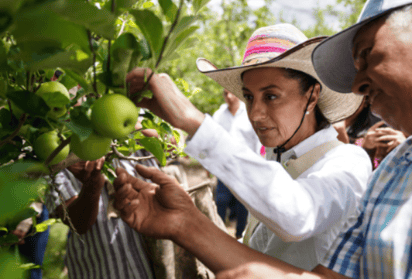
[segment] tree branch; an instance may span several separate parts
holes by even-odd
[[[0,147],[1,147],[12,140],[18,133],[23,125],[27,117],[27,114],[25,113],[24,112],[20,118],[18,126],[15,131],[5,139],[4,140],[0,142]]]
[[[89,40],[89,44],[93,57],[93,90],[95,91],[97,99],[99,96],[99,94],[97,88],[97,84],[96,67],[96,54],[93,46],[92,39],[91,31],[87,30],[88,40]]]
[[[156,157],[153,155],[142,157],[126,156],[119,152],[113,144],[112,149],[115,155],[119,157],[119,159],[127,160],[132,161],[137,161],[137,162],[146,160],[151,159]]]
[[[71,137],[70,137],[65,140],[61,142],[61,143],[48,157],[45,161],[44,163],[47,167],[50,163],[63,148],[70,143],[71,139]]]
[[[72,165],[81,161],[83,161],[73,153],[70,153],[67,157],[67,158],[55,165],[49,166],[50,171],[53,175],[54,174]]]

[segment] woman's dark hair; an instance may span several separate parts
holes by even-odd
[[[314,78],[307,74],[303,72],[291,69],[285,68],[284,67],[285,72],[285,76],[288,78],[296,80],[299,82],[301,89],[301,95],[304,95],[310,88],[310,87],[315,85],[319,82]],[[315,116],[318,127],[319,130],[323,129],[329,126],[330,124],[319,108],[316,104],[315,111]]]
[[[362,137],[367,131],[371,126],[380,121],[381,121],[381,119],[373,115],[372,113],[369,105],[367,105],[359,114],[347,131],[348,136],[352,139],[356,139]]]

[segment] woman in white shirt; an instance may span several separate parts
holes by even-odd
[[[176,127],[187,131],[190,137],[185,152],[199,161],[203,166],[222,180],[235,195],[261,223],[255,229],[248,244],[253,248],[298,267],[310,270],[319,263],[347,220],[357,218],[356,208],[365,189],[372,167],[367,154],[359,147],[347,144],[337,145],[337,133],[330,124],[346,118],[353,114],[362,102],[362,97],[351,94],[337,94],[321,83],[314,70],[311,61],[312,50],[323,38],[307,39],[302,32],[287,23],[257,29],[249,40],[241,66],[218,70],[212,63],[204,59],[198,59],[197,64],[199,70],[245,101],[249,119],[262,144],[266,147],[266,161],[234,140],[207,115],[203,115],[185,99],[167,76],[154,74],[149,85],[154,94],[154,99],[136,104],[150,109]],[[127,75],[131,93],[139,91],[144,85],[144,70],[136,69]],[[135,219],[129,224],[143,232],[147,229],[159,238],[168,228],[163,222],[161,231],[156,231],[155,224],[147,225],[155,220],[143,223],[149,227],[142,226],[142,220]],[[195,234],[194,230],[184,230],[182,235]],[[163,209],[162,213],[166,219],[167,214]]]

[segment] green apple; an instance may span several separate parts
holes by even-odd
[[[71,142],[71,151],[75,154],[81,159],[85,161],[91,161],[96,160],[102,157],[108,153],[112,140],[111,138],[104,137],[97,134],[93,132],[88,138],[83,141],[80,141],[79,137],[75,134],[72,135]]]
[[[47,159],[50,154],[60,145],[61,141],[58,136],[57,131],[51,131],[42,134],[36,139],[33,145],[33,149],[38,158],[43,161]],[[66,145],[56,156],[50,163],[51,166],[58,163],[65,159],[68,155],[70,150],[70,146]]]
[[[70,103],[70,97],[69,93],[67,89],[64,85],[57,81],[46,82],[41,84],[40,88],[36,91],[36,95],[42,98],[45,102],[50,108],[50,110],[47,116],[54,118],[58,118],[64,115],[67,111],[65,105]]]
[[[47,114],[48,117],[55,119],[59,118],[66,114],[67,110],[66,107],[55,107],[51,109]]]
[[[94,130],[99,134],[106,137],[115,138],[122,138],[133,132],[139,115],[139,111],[133,102],[125,96],[120,94],[107,94],[100,98],[93,104],[91,116],[91,120]]]

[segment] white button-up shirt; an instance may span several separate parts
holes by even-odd
[[[223,127],[232,137],[232,139],[235,139],[243,144],[247,146],[257,153],[260,151],[261,144],[258,137],[255,132],[248,118],[245,104],[240,101],[239,107],[234,116],[230,111],[226,103],[221,105],[219,109],[215,112],[213,116],[213,120]]]
[[[367,154],[362,148],[348,144],[341,145],[329,151],[294,181],[279,162],[266,160],[243,145],[231,139],[230,135],[207,115],[204,121],[188,144],[185,152],[199,161],[204,167],[223,181],[237,198],[246,206],[249,211],[269,229],[265,247],[257,248],[261,251],[282,259],[289,263],[309,269],[313,268],[323,257],[337,235],[343,223],[350,217],[356,214],[355,209],[366,188],[366,184],[372,170],[371,162]],[[337,134],[332,126],[318,132],[283,154],[284,160],[293,155],[298,157],[310,150],[328,141],[336,139]],[[303,247],[293,250],[302,254],[296,258],[292,251],[284,256],[279,252],[287,246],[280,245],[272,250],[269,246],[273,235],[271,231],[284,243],[291,242],[295,243],[301,242]],[[273,151],[267,150],[270,159],[273,155]]]

